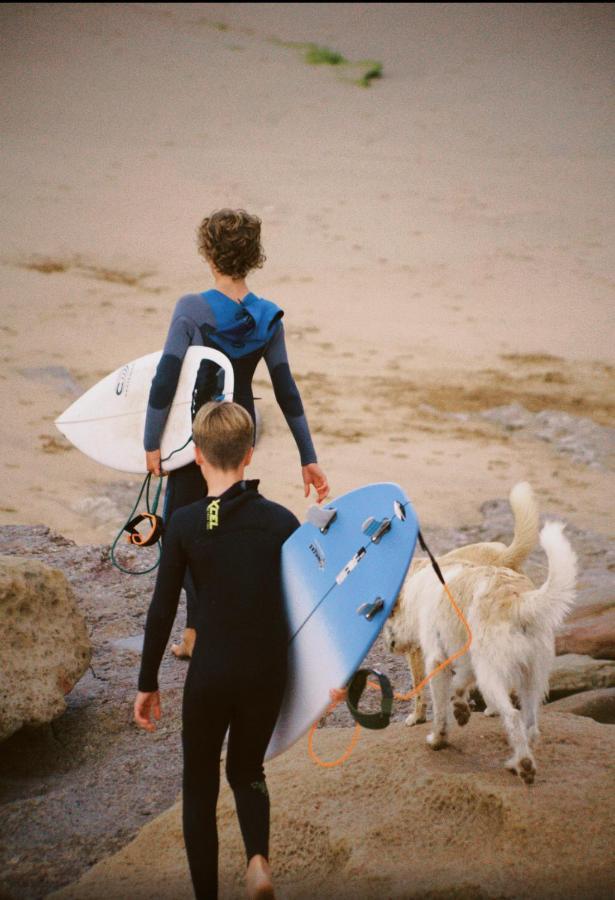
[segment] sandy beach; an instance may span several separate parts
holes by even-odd
[[[80,542],[109,539],[133,496],[116,489],[128,479],[90,461],[65,444],[52,422],[76,394],[128,360],[161,347],[174,303],[183,293],[209,287],[209,274],[196,252],[195,227],[209,209],[238,204],[261,215],[268,263],[252,277],[252,288],[285,308],[291,359],[334,495],[369,480],[392,479],[404,485],[424,521],[447,524],[472,522],[482,499],[504,495],[520,476],[532,481],[546,510],[602,530],[608,527],[613,474],[576,466],[537,440],[517,439],[486,421],[449,418],[442,413],[478,412],[515,402],[534,410],[561,409],[603,425],[612,423],[612,289],[608,272],[612,233],[608,7],[592,6],[289,5],[280,16],[278,4],[77,4],[73,6],[28,4],[5,8],[3,196],[3,445],[11,450],[4,462],[3,521],[45,523]],[[270,495],[303,514],[297,454],[263,370],[258,381],[265,432],[254,470]],[[383,61],[385,78],[360,89],[332,67],[307,65],[293,41],[333,46],[351,60],[371,58]]]
[[[290,360],[333,496],[372,481],[398,481],[410,496],[425,531],[475,525],[485,501],[504,498],[519,479],[532,483],[542,511],[603,540],[613,535],[615,362],[613,350],[613,11],[608,4],[33,4],[3,5],[2,104],[2,346],[0,439],[3,447],[0,524],[45,525],[80,544],[109,544],[131,508],[140,478],[103,468],[71,447],[52,422],[78,395],[121,364],[162,347],[174,303],[183,294],[211,287],[209,272],[197,253],[195,231],[203,215],[222,206],[242,207],[262,217],[266,265],[249,279],[251,289],[284,308]],[[262,364],[254,380],[263,429],[251,472],[267,496],[306,516],[298,455]],[[310,42],[342,53],[351,66],[309,65],[304,56]],[[384,76],[360,86],[366,60],[381,62]]]

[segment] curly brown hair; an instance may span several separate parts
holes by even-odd
[[[266,258],[260,240],[261,220],[256,216],[249,214],[245,210],[221,209],[204,218],[197,231],[199,252],[221,273],[236,279],[244,278],[251,269],[262,267]]]

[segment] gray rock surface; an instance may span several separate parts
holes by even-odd
[[[83,614],[79,611],[74,594],[63,574],[39,561],[30,558],[0,556],[0,691],[0,740],[6,739],[24,725],[39,725],[50,722],[66,709],[65,697],[87,670],[91,654],[91,645]]]
[[[567,713],[590,718],[601,724],[615,724],[615,688],[605,688],[567,696],[548,705],[549,711]]]
[[[550,690],[549,699],[554,700],[573,694],[596,689],[615,687],[615,661],[609,660],[598,660],[587,656],[576,654],[566,654],[556,658],[550,677]]]
[[[174,803],[181,787],[180,707],[186,666],[167,653],[161,667],[163,718],[155,734],[146,734],[131,723],[139,662],[139,646],[156,573],[138,577],[125,576],[109,564],[109,546],[78,546],[44,527],[0,526],[0,553],[26,555],[64,571],[88,624],[93,645],[91,668],[66,698],[67,711],[50,725],[22,729],[0,745],[0,817],[4,835],[0,847],[0,896],[18,900],[31,900],[79,877],[88,867],[127,844],[143,825]],[[615,551],[607,538],[568,526],[567,533],[579,558],[580,573],[577,607],[611,599]],[[423,526],[424,537],[435,552],[442,553],[464,544],[486,540],[511,540],[512,518],[507,499],[490,501],[482,506],[483,520],[479,525],[448,529]],[[410,678],[404,657],[390,655],[378,639],[365,663],[384,669],[400,692],[409,688]],[[539,549],[529,558],[528,573],[539,583],[545,577],[545,557]],[[348,725],[352,723],[345,706],[339,706],[327,720],[327,725]],[[407,703],[394,706],[393,722],[405,720],[412,706]],[[171,640],[178,640],[184,625],[184,605],[182,601]],[[153,551],[132,551],[138,566]],[[365,702],[380,704],[376,691]]]
[[[612,469],[615,456],[615,429],[600,425],[589,419],[571,415],[560,410],[542,410],[536,413],[531,412],[519,404],[515,403],[509,405],[496,407],[481,413],[479,417],[502,427],[506,431],[520,432],[547,443],[557,452],[566,456],[574,463],[585,465],[592,469],[607,470]]]
[[[148,736],[131,723],[140,657],[132,642],[123,647],[122,640],[141,634],[156,574],[138,577],[124,575],[109,564],[109,546],[79,546],[42,526],[1,526],[0,531],[0,554],[27,556],[64,572],[88,627],[93,648],[89,669],[66,698],[66,711],[48,725],[24,727],[0,744],[0,898],[23,900],[44,897],[55,887],[73,879],[96,861],[123,846],[149,818],[167,808],[177,797],[181,781],[180,707],[186,665],[166,656],[161,668],[164,719],[156,733]],[[184,623],[180,613],[173,639],[180,635]]]
[[[615,728],[580,717],[546,711],[542,721],[542,737],[537,750],[537,780],[529,789],[502,767],[508,751],[500,720],[474,716],[465,728],[456,730],[452,745],[434,754],[425,744],[428,724],[409,729],[397,724],[381,732],[363,732],[350,760],[340,769],[324,770],[314,765],[301,741],[268,765],[267,778],[272,801],[271,844],[277,895],[285,900],[603,900],[612,900],[615,875],[612,840],[615,823],[615,786],[612,757]],[[180,802],[143,828],[134,841],[52,897],[63,900],[193,900],[182,835]],[[218,807],[220,858],[220,900],[245,898],[245,858],[231,791],[223,779]],[[324,760],[336,759],[348,743],[349,730],[327,728],[317,733],[316,750]]]
[[[588,655],[594,658],[615,660],[615,602],[608,602],[574,610],[561,628],[556,641],[556,651],[558,655],[569,653]]]

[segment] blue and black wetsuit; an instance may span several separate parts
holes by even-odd
[[[157,672],[172,628],[186,567],[190,570],[196,591],[195,618],[197,637],[185,684],[182,717],[182,738],[184,757],[183,792],[183,820],[185,843],[196,897],[205,900],[217,897],[218,846],[216,815],[221,751],[227,728],[229,732],[226,762],[227,777],[234,794],[248,861],[257,853],[268,859],[269,801],[262,762],[277,719],[285,687],[287,671],[288,627],[283,605],[280,574],[281,545],[300,524],[289,510],[260,496],[257,481],[237,482],[218,498],[206,498],[177,510],[170,522],[163,547],[155,589],[147,617],[138,690],[158,690]]]
[[[175,393],[184,356],[190,345],[208,346],[223,352],[231,361],[234,372],[234,401],[243,406],[255,420],[252,380],[257,364],[263,357],[269,371],[276,399],[284,415],[298,447],[302,466],[312,463],[317,459],[299,392],[289,367],[282,321],[283,312],[277,305],[250,292],[238,303],[218,290],[212,289],[200,294],[186,294],[176,304],[162,355],[151,388],[145,426],[144,443],[145,450],[157,450]],[[205,496],[206,488],[199,468],[193,463],[169,473],[163,515],[166,525],[175,510]],[[194,627],[194,592],[188,576],[185,586],[188,600],[186,627]]]
[[[302,467],[317,460],[300,395],[289,368],[282,322],[283,311],[272,302],[248,293],[241,302],[236,302],[217,290],[213,289],[200,294],[189,294],[180,299],[175,308],[161,359],[152,383],[146,419],[144,441],[145,450],[157,450],[176,389],[184,356],[190,345],[208,346],[223,352],[231,361],[234,372],[234,401],[243,406],[255,420],[252,380],[257,365],[263,357],[270,374],[276,398],[298,446]]]

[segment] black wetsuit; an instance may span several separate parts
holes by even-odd
[[[146,622],[139,691],[158,690],[157,673],[177,611],[178,600],[186,568],[190,570],[196,591],[196,641],[186,680],[183,701],[182,736],[184,759],[183,794],[184,836],[196,898],[216,898],[218,846],[216,816],[221,748],[228,728],[229,734],[226,761],[227,778],[233,790],[248,861],[256,853],[268,858],[269,802],[263,767],[264,755],[278,715],[286,681],[288,632],[281,591],[280,570],[281,545],[299,525],[295,516],[285,508],[262,497],[257,490],[258,481],[238,482],[218,498],[205,498],[175,511],[166,534],[156,585]]]

